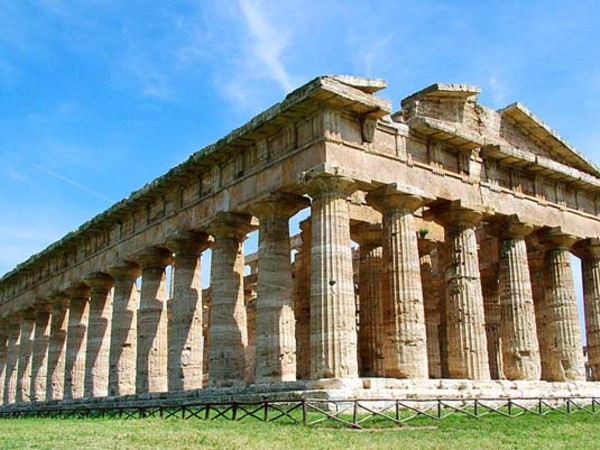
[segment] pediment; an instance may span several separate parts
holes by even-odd
[[[500,137],[506,141],[507,145],[516,149],[532,153],[537,157],[546,158],[566,166],[574,168],[594,176],[600,177],[600,169],[592,162],[581,154],[562,138],[558,134],[521,104],[516,102],[498,111],[501,117],[500,132]]]

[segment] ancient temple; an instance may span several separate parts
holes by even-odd
[[[395,113],[390,102],[375,94],[386,87],[384,81],[345,76],[320,76],[214,144],[193,154],[190,158],[0,278],[0,399],[7,404],[185,392],[260,387],[261,392],[347,389],[348,395],[433,388],[457,385],[524,392],[600,392],[600,336],[600,170],[518,102],[497,111],[478,104],[478,87],[437,83],[407,97]],[[579,317],[570,254],[582,260],[585,317]],[[202,287],[200,263],[204,252],[211,252],[210,284]],[[258,253],[244,254],[243,243],[249,233],[258,230]],[[290,236],[290,218],[306,210],[299,235]],[[582,323],[587,335],[587,370],[582,339]]]

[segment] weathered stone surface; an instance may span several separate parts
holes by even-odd
[[[567,381],[586,380],[580,325],[577,308],[569,250],[575,241],[573,237],[560,232],[560,230],[549,230],[543,237],[546,243],[545,275],[546,279],[546,302],[549,325],[547,331],[546,343],[549,347],[549,366],[548,381]]]
[[[245,376],[245,348],[248,342],[246,309],[244,304],[243,275],[244,268],[242,243],[251,228],[250,216],[240,214],[227,214],[223,213],[216,216],[207,229],[213,236],[216,242],[212,251],[211,270],[211,281],[212,299],[210,325],[211,343],[209,354],[209,386],[226,386],[243,383]]]
[[[203,360],[204,356],[202,287],[201,286],[201,266],[200,255],[208,246],[208,235],[204,233],[180,232],[170,238],[168,244],[175,253],[175,260],[173,278],[173,297],[171,301],[171,315],[169,323],[168,391],[186,390],[201,388],[203,381]]]
[[[89,310],[90,290],[88,286],[82,283],[75,283],[66,287],[65,292],[69,298],[69,309],[65,361],[64,384],[64,399],[71,399],[82,398],[84,394],[85,360],[85,351],[87,343],[87,328],[89,316]]]
[[[47,382],[46,400],[59,400],[63,398],[64,390],[65,365],[68,321],[68,312],[69,298],[64,292],[56,291],[50,294],[49,299],[51,306],[51,317],[50,336],[49,340]]]
[[[384,330],[383,287],[381,281],[383,277],[383,265],[382,230],[380,226],[364,225],[359,228],[352,229],[352,239],[359,244],[359,281],[358,286],[360,307],[359,308],[359,326],[358,341],[360,368],[359,374],[364,377],[381,377],[385,375],[383,344]]]
[[[142,282],[140,296],[140,302],[137,314],[137,349],[136,378],[136,393],[168,391],[167,368],[168,345],[167,340],[167,320],[166,303],[167,297],[165,268],[173,262],[172,252],[163,248],[146,248],[143,253],[136,255],[142,272]]]
[[[85,279],[85,283],[91,287],[87,343],[85,354],[85,372],[84,397],[102,397],[108,395],[109,372],[109,360],[111,336],[110,321],[112,313],[112,295],[111,290],[114,285],[113,277],[105,273],[98,272],[88,275]]]
[[[33,349],[33,342],[36,316],[34,309],[29,309],[20,313],[21,319],[21,325],[19,341],[18,367],[17,378],[16,402],[27,402],[31,400],[30,390],[31,386],[31,375],[32,371],[31,364]]]
[[[413,215],[414,211],[422,206],[426,199],[423,195],[409,192],[402,192],[396,185],[389,185],[369,193],[368,201],[383,214],[384,305],[386,338],[384,342],[385,368],[385,376],[396,378],[428,378],[426,331],[417,237]]]
[[[46,400],[47,386],[47,381],[50,332],[50,306],[44,299],[40,299],[36,305],[35,333],[34,337],[32,361],[31,364],[31,382],[30,393],[31,401],[42,401]]]
[[[301,233],[301,244],[295,257],[294,266],[294,313],[296,321],[295,327],[297,379],[304,380],[310,379],[311,368],[310,331],[310,307],[311,261],[311,245],[312,228],[310,219],[306,219],[300,223]]]
[[[126,263],[109,268],[109,272],[114,277],[113,305],[111,325],[111,339],[109,355],[109,380],[108,389],[109,395],[126,395],[135,393],[136,380],[137,330],[137,304],[139,295],[135,280],[142,273],[135,263]]]
[[[289,218],[300,210],[308,206],[308,198],[279,194],[268,196],[252,206],[250,210],[259,220],[258,277],[256,320],[256,382],[294,381],[296,377],[295,321],[293,307],[293,285],[290,253]]]
[[[18,376],[17,372],[19,348],[19,338],[21,329],[19,319],[17,316],[9,317],[5,326],[7,331],[7,352],[5,369],[4,390],[4,404],[14,403],[16,399]]]
[[[481,219],[481,213],[464,209],[454,203],[436,210],[436,219],[441,221],[445,227],[448,262],[446,273],[446,310],[448,337],[448,368],[450,377],[480,380],[490,379],[490,375],[485,326],[485,317],[479,267],[477,239],[475,233],[475,226]]]
[[[312,219],[310,336],[311,350],[311,379],[358,377],[356,321],[356,312],[353,283],[352,256],[350,246],[350,235],[347,197],[356,187],[350,179],[339,176],[324,176],[311,177],[306,187],[312,198],[311,215]]]
[[[484,310],[485,316],[485,325],[490,374],[491,379],[506,379],[503,369],[503,364],[501,346],[502,348],[501,325],[501,314],[498,276],[499,272],[497,263],[480,270]],[[487,248],[483,251],[490,251]]]

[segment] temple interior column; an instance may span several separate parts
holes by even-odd
[[[208,235],[204,233],[188,232],[180,232],[170,238],[167,245],[175,252],[175,259],[173,277],[173,295],[171,307],[171,317],[169,324],[168,390],[172,391],[198,389],[203,386],[203,360],[204,356],[203,321],[203,309],[201,279],[201,262],[200,255],[208,246]]]
[[[575,250],[576,254],[581,258],[582,264],[582,269],[584,304],[587,343],[588,363],[591,370],[591,379],[594,381],[600,381],[600,239],[595,238],[585,240],[578,243]]]
[[[47,377],[50,327],[50,305],[43,299],[39,299],[36,303],[36,308],[35,329],[31,370],[31,383],[30,391],[31,401],[45,401],[47,390]]]
[[[63,399],[64,389],[65,367],[67,334],[68,324],[68,312],[69,298],[64,292],[56,291],[50,295],[49,300],[51,307],[51,319],[48,356],[47,383],[46,400],[59,400]]]
[[[383,331],[384,327],[383,298],[383,287],[381,282],[383,275],[383,268],[382,231],[381,226],[364,223],[351,229],[352,239],[359,244],[359,281],[358,285],[359,299],[359,319],[358,344],[360,365],[359,370],[360,375],[364,377],[384,377]]]
[[[427,337],[416,229],[414,225],[414,212],[423,205],[425,198],[421,195],[398,191],[396,186],[389,185],[368,193],[367,201],[383,214],[384,310],[386,339],[384,340],[385,376],[396,378],[427,378],[429,371],[427,357]]]
[[[110,323],[112,312],[112,296],[111,292],[114,282],[112,276],[97,271],[85,277],[85,282],[91,289],[90,300],[88,334],[86,351],[84,393],[84,397],[103,397],[108,395],[110,339]]]
[[[502,356],[501,322],[501,316],[499,290],[499,271],[498,264],[495,262],[484,267],[480,266],[481,281],[485,319],[485,325],[490,375],[491,379],[505,379]],[[490,252],[491,248],[485,248],[483,252]],[[493,251],[494,254],[498,252]]]
[[[530,277],[526,242],[525,237],[534,229],[524,224],[520,223],[515,219],[509,219],[498,224],[499,229],[497,234],[500,239],[500,271],[499,275],[500,291],[500,307],[501,315],[500,330],[502,338],[502,354],[504,375],[510,380],[539,380],[541,375],[541,368],[539,348],[537,338],[536,322],[532,288]]]
[[[461,207],[457,204],[451,203],[437,208],[435,218],[445,226],[447,264],[446,277],[446,308],[448,348],[448,370],[450,378],[484,380],[490,379],[489,363],[485,325],[485,316],[481,284],[477,242],[475,229],[482,217],[481,213]]]
[[[18,377],[17,372],[19,348],[19,341],[21,326],[19,317],[14,315],[7,317],[7,350],[5,383],[4,388],[4,404],[14,403],[16,400],[17,384]]]
[[[211,263],[211,292],[212,300],[210,316],[209,385],[216,386],[229,386],[244,383],[246,371],[246,362],[245,349],[248,343],[247,326],[247,316],[244,301],[244,289],[243,282],[244,268],[243,241],[251,228],[251,216],[245,214],[225,213],[218,213],[209,225],[209,231],[215,239]]]
[[[84,391],[85,361],[86,357],[85,353],[87,336],[87,326],[89,315],[89,308],[90,290],[88,286],[82,283],[77,283],[68,286],[65,291],[70,300],[66,349],[64,381],[64,399],[75,399],[83,397]]]
[[[172,251],[163,248],[149,247],[135,257],[142,270],[142,281],[139,308],[137,314],[137,336],[136,393],[157,392],[164,392],[168,390],[167,367],[168,348],[167,335],[167,316],[166,305],[167,297],[165,268],[173,262]]]
[[[17,381],[16,402],[31,402],[30,392],[31,380],[31,363],[33,348],[33,341],[35,326],[35,319],[36,317],[35,310],[30,308],[19,313],[21,318],[21,326],[19,342],[18,367],[17,374]]]
[[[428,370],[429,378],[438,379],[442,377],[440,334],[440,297],[437,285],[434,276],[434,260],[432,254],[436,248],[436,242],[423,238],[418,240],[418,244],[420,257],[420,268],[423,291],[423,297],[427,339],[427,350]]]
[[[310,357],[311,353],[310,348],[310,290],[311,258],[311,247],[312,223],[309,217],[300,223],[300,230],[301,244],[298,251],[295,256],[294,267],[294,304],[296,347],[296,355],[297,379],[305,380],[310,379],[311,363]]]
[[[272,194],[252,205],[250,211],[259,221],[258,271],[257,279],[256,330],[256,382],[279,382],[296,380],[296,357],[295,324],[293,297],[293,286],[289,226],[289,218],[310,204],[307,198],[288,194]]]
[[[133,263],[125,263],[110,268],[109,273],[114,277],[113,302],[110,337],[108,395],[114,396],[119,395],[126,395],[135,393],[136,379],[137,336],[137,315],[138,289],[135,282],[141,272],[138,266]]]
[[[352,180],[339,176],[314,176],[305,187],[312,198],[311,215],[312,223],[311,274],[310,341],[311,345],[311,379],[358,377],[356,309],[353,279],[352,254],[350,244],[350,228],[347,198],[356,188]]]
[[[546,303],[548,310],[549,333],[546,343],[549,347],[549,381],[566,381],[585,380],[585,367],[580,325],[576,300],[570,257],[570,248],[575,242],[575,238],[554,229],[546,232],[543,237],[546,248],[545,266],[546,282]]]
[[[7,323],[4,319],[0,319],[0,403],[4,403],[5,382],[6,378],[7,360],[7,354],[8,334]]]

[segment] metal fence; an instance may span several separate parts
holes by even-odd
[[[542,416],[553,413],[562,414],[573,414],[578,413],[595,415],[600,413],[600,397],[572,397],[568,398],[456,399],[422,399],[418,400],[372,399],[327,400],[311,399],[252,402],[190,402],[183,404],[150,403],[133,406],[113,406],[82,404],[69,406],[61,405],[11,406],[0,408],[0,418],[100,418],[139,419],[155,417],[189,420],[225,420],[234,421],[255,420],[265,422],[300,424],[311,426],[347,427],[356,429],[378,427],[401,426],[411,423],[425,424],[429,422],[436,422],[458,415],[476,419],[492,415],[514,418],[528,414]]]

